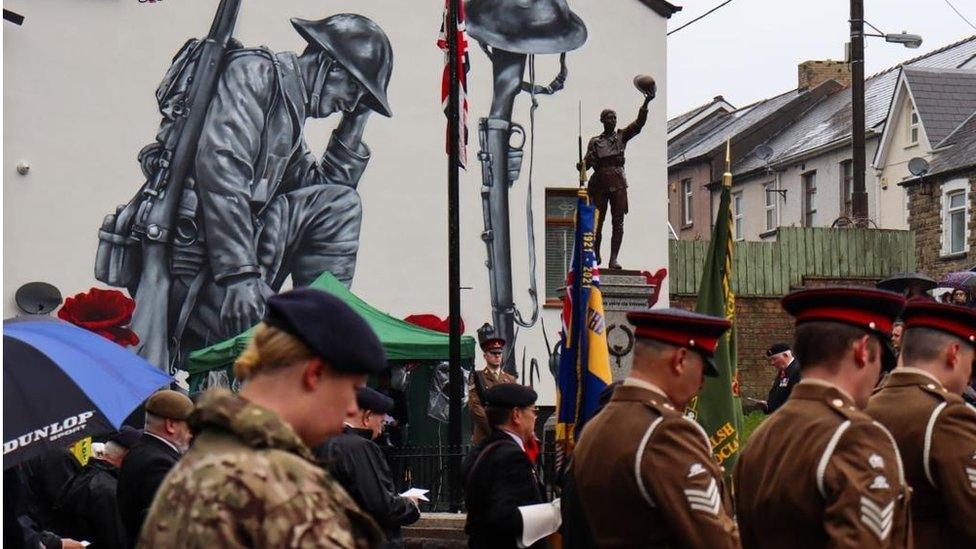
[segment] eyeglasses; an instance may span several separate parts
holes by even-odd
[[[497,355],[499,356],[503,354],[503,351],[499,350],[493,350],[491,351],[487,351],[487,354],[493,355]]]

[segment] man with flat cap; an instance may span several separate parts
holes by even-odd
[[[162,390],[153,394],[145,403],[145,423],[142,435],[129,451],[119,470],[117,492],[118,507],[127,537],[127,546],[134,547],[147,514],[157,491],[168,473],[188,449],[192,436],[187,421],[194,408],[193,402],[184,394],[173,390]]]
[[[535,466],[525,449],[535,440],[536,403],[537,393],[530,388],[514,383],[499,383],[486,391],[487,404],[486,413],[491,429],[490,434],[470,451],[462,465],[462,475],[467,513],[465,531],[469,537],[469,547],[476,549],[514,549],[523,532],[523,519],[518,507],[546,502],[544,489],[537,478]]]
[[[794,387],[801,379],[800,367],[793,354],[789,344],[782,342],[772,344],[766,352],[766,356],[769,360],[772,367],[777,371],[766,400],[755,401],[765,414],[771,414],[781,407],[787,400]]]
[[[225,390],[210,390],[202,396],[189,422],[195,434],[195,444],[167,477],[157,495],[140,538],[140,547],[325,547],[352,548],[378,547],[383,537],[375,523],[318,462],[310,449],[323,443],[327,438],[341,433],[344,419],[357,409],[356,392],[370,374],[380,374],[387,366],[384,348],[366,321],[337,297],[307,287],[270,297],[266,319],[257,326],[248,347],[234,364],[234,374],[244,383],[238,395]]]
[[[795,387],[786,403],[755,430],[740,456],[734,472],[736,508],[744,547],[910,547],[909,494],[895,442],[888,430],[863,411],[883,369],[895,358],[888,344],[892,325],[904,305],[903,296],[876,289],[833,287],[795,291],[782,300],[783,308],[796,319],[795,348],[804,377]]]
[[[404,545],[400,527],[412,524],[421,518],[417,500],[400,496],[397,491],[388,465],[381,449],[374,441],[382,432],[385,420],[394,407],[393,399],[369,387],[362,387],[358,390],[356,399],[358,410],[347,415],[342,434],[328,439],[325,444],[313,450],[316,455],[361,508],[373,518],[383,530],[386,537],[386,548],[400,548]]]
[[[472,444],[477,444],[489,435],[491,429],[481,399],[478,381],[480,381],[481,387],[486,391],[495,385],[501,383],[516,383],[516,378],[502,369],[502,365],[504,358],[505,340],[495,335],[493,331],[487,331],[484,326],[479,331],[479,339],[486,365],[483,369],[472,372],[468,385],[468,405],[471,417],[472,429]]]
[[[607,406],[584,426],[573,455],[570,496],[565,494],[562,501],[566,547],[739,547],[738,534],[730,502],[723,485],[723,471],[713,458],[709,440],[704,430],[681,412],[699,390],[706,375],[717,375],[712,359],[718,340],[731,324],[725,319],[674,309],[627,313],[627,319],[636,327],[633,367],[629,377],[615,390]],[[582,524],[568,524],[568,517],[585,517]]]
[[[976,311],[969,308],[937,303],[931,300],[918,299],[909,301],[903,313],[905,328],[899,367],[889,375],[884,385],[870,400],[866,412],[890,430],[897,442],[907,481],[913,488],[911,505],[913,538],[916,547],[976,547],[976,409],[966,404],[961,396],[971,378],[976,357]]]

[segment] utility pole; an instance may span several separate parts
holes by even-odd
[[[868,225],[868,200],[865,184],[866,158],[865,149],[865,92],[864,69],[864,19],[863,0],[850,0],[850,56],[852,84],[852,145],[853,149],[852,162],[853,176],[852,199],[852,217],[857,227],[864,227]]]
[[[458,510],[460,501],[461,451],[462,428],[461,421],[461,409],[463,378],[461,369],[460,346],[460,248],[459,225],[459,94],[458,65],[459,58],[457,34],[458,0],[450,0],[448,8],[448,19],[444,27],[448,45],[449,81],[448,116],[448,197],[449,271],[449,413],[448,438],[450,448],[449,473],[452,510]]]

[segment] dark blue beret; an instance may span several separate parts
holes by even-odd
[[[493,386],[486,391],[486,399],[488,406],[498,408],[521,408],[533,405],[537,399],[537,393],[531,388],[515,383],[501,383]]]
[[[772,345],[767,349],[766,354],[767,357],[771,357],[774,355],[788,351],[792,351],[790,345],[784,342],[777,342]]]
[[[324,361],[339,371],[358,374],[379,374],[387,368],[385,350],[377,336],[364,319],[343,301],[329,293],[309,288],[301,288],[269,297],[265,323],[285,331],[299,339]]]
[[[127,449],[131,448],[142,436],[142,430],[131,427],[132,426],[124,425],[119,429],[119,431],[111,435],[108,439],[110,442],[114,442]]]
[[[388,414],[393,410],[394,402],[392,398],[370,387],[364,386],[357,390],[357,406],[362,410],[368,410],[380,414]]]

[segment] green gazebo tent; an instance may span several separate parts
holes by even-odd
[[[368,304],[350,291],[330,273],[325,272],[309,286],[327,292],[341,299],[361,315],[374,330],[383,344],[389,361],[432,362],[448,360],[449,335],[414,325],[383,312]],[[232,381],[232,363],[246,347],[253,333],[253,328],[242,334],[194,352],[189,356],[187,367],[191,391],[198,390],[211,372],[223,370]],[[461,359],[470,364],[474,359],[475,342],[472,336],[461,336]]]

